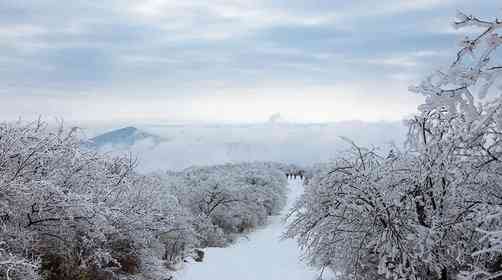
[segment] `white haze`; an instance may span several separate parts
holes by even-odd
[[[348,149],[348,143],[340,138],[345,136],[361,146],[376,147],[384,153],[393,145],[401,146],[403,142],[407,131],[402,122],[378,122],[372,123],[356,121],[347,122],[314,124],[272,123],[231,125],[186,124],[180,125],[136,125],[137,128],[162,137],[167,140],[155,146],[147,140],[138,143],[126,150],[116,151],[111,146],[105,149],[114,153],[130,152],[139,159],[139,170],[144,172],[162,170],[180,170],[193,165],[211,165],[232,162],[255,161],[273,161],[303,165],[309,165],[333,159],[342,151]],[[100,133],[107,130],[94,128],[94,134]],[[122,126],[116,126],[108,130],[120,128]]]

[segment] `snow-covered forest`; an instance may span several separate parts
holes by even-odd
[[[130,157],[111,157],[83,148],[74,130],[50,130],[43,122],[4,124],[0,125],[1,183],[1,276],[8,279],[113,279],[114,275],[133,275],[139,272],[147,279],[164,279],[171,274],[168,270],[189,257],[201,262],[204,254],[198,248],[227,246],[236,234],[241,234],[264,224],[267,217],[281,210],[286,200],[286,176],[281,165],[270,163],[248,163],[189,168],[181,172],[142,175],[135,172],[135,159]]]
[[[450,62],[433,72],[420,83],[411,86],[406,94],[422,98],[417,107],[400,121],[312,123],[302,124],[285,121],[279,113],[273,113],[267,123],[198,125],[154,124],[108,129],[103,125],[76,125],[44,119],[0,121],[0,280],[199,280],[203,279],[376,280],[502,280],[502,107],[501,20],[474,16],[459,11],[452,26],[464,35],[457,49],[448,54]],[[332,17],[301,21],[294,12],[280,21],[313,29]],[[155,0],[156,5],[141,12],[155,19],[160,8],[180,8]],[[383,68],[404,61],[399,60],[375,60]],[[216,32],[208,35],[214,48],[222,35]],[[223,18],[230,20],[239,8],[225,10]],[[197,17],[202,10],[200,5],[182,7],[197,10]],[[210,11],[214,13],[227,4],[219,3]],[[394,9],[417,9],[412,5],[398,6]],[[258,16],[253,13],[242,13],[247,20]],[[77,35],[81,25],[69,30]],[[265,25],[275,21],[269,19],[258,22]],[[406,67],[416,67],[416,63],[405,62]],[[0,44],[4,32],[0,23]],[[416,59],[428,55],[414,53]],[[288,54],[299,54],[290,48]],[[329,58],[324,54],[315,60]]]

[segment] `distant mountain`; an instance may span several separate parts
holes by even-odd
[[[104,147],[119,148],[127,148],[132,146],[136,144],[141,141],[148,141],[155,146],[162,142],[167,140],[157,135],[146,132],[138,129],[134,127],[126,127],[110,131],[92,138],[85,142],[84,145],[90,148],[100,148]]]

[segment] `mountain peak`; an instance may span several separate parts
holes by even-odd
[[[127,148],[134,145],[139,141],[146,140],[151,140],[155,146],[163,140],[160,136],[149,133],[132,126],[128,126],[110,131],[99,135],[94,137],[89,140],[87,145],[93,148],[100,148],[108,146],[116,148]]]

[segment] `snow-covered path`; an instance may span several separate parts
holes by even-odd
[[[291,180],[289,186],[290,190],[288,198],[288,203],[281,216],[274,216],[269,218],[269,225],[250,234],[248,239],[243,238],[230,247],[224,248],[209,248],[205,250],[206,255],[203,263],[191,263],[187,265],[177,275],[177,279],[186,280],[205,280],[209,279],[222,280],[278,280],[282,279],[293,280],[311,280],[319,278],[319,270],[308,267],[299,260],[300,252],[294,240],[280,240],[280,236],[284,230],[284,225],[281,221],[282,217],[292,205],[292,204],[303,191],[303,187],[300,180]]]

